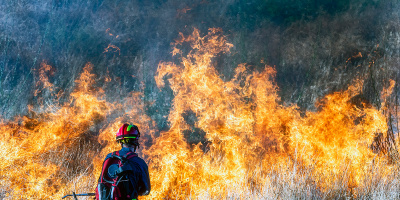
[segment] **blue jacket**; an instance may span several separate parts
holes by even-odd
[[[149,194],[151,189],[150,180],[148,169],[147,165],[143,159],[137,156],[136,156],[129,159],[129,163],[133,169],[133,173],[134,175],[130,177],[132,183],[136,189],[138,193],[138,195],[147,195]],[[119,151],[119,155],[122,156],[126,155],[127,153],[132,151],[128,147],[124,147]],[[112,156],[112,153],[110,153],[106,156],[105,160],[106,160]]]

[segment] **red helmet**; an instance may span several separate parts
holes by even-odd
[[[118,141],[126,139],[132,139],[136,140],[140,137],[140,133],[138,127],[135,125],[123,124],[125,125],[121,126],[116,134],[116,140]]]

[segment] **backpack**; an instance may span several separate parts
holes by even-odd
[[[101,200],[116,200],[133,199],[137,198],[138,194],[136,189],[133,185],[131,176],[134,176],[132,167],[130,159],[137,156],[137,154],[129,151],[126,155],[120,156],[119,151],[117,151],[112,153],[110,158],[106,159],[103,164],[103,168],[100,176],[96,190],[96,199]]]

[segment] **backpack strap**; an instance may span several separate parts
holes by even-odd
[[[123,186],[126,192],[127,198],[132,199],[136,199],[138,195],[137,196],[137,191],[135,187],[134,189],[134,180],[133,180],[129,177],[133,175],[127,174],[123,175],[129,180],[124,182],[123,181]],[[133,169],[130,163],[130,159],[138,156],[136,153],[129,151],[131,152],[129,152],[123,156],[124,160],[123,166],[119,168],[122,170],[122,172],[133,171]],[[130,187],[131,186],[133,187]],[[132,189],[134,190],[131,190]]]
[[[129,180],[129,175],[125,172],[132,171],[132,167],[129,163],[129,159],[130,159],[137,156],[137,154],[132,152],[129,152],[124,155],[121,155],[119,151],[115,151],[117,152],[113,152],[112,157],[119,159],[118,163],[119,167],[115,172],[118,177],[119,178],[115,179],[112,185],[112,189],[111,191],[112,197],[123,197],[120,195],[124,194],[119,190],[114,189],[120,184],[121,180],[123,185],[125,191],[128,193],[126,197],[130,198],[131,194],[129,194],[130,192],[129,181],[122,181],[127,179]]]
[[[114,187],[112,187],[112,184],[114,184],[114,180],[109,177],[108,173],[108,169],[113,162],[112,159],[115,155],[119,155],[119,152],[113,152],[112,151],[111,156],[104,160],[102,167],[101,173],[99,178],[97,187],[96,188],[96,199],[101,199],[99,200],[108,199],[112,196],[113,191],[109,192],[111,191],[109,190],[114,190]]]
[[[119,155],[119,152],[118,151],[111,153],[111,157],[107,158],[103,163],[102,169],[99,180],[98,179],[98,183],[108,183],[112,184],[114,182],[111,180],[109,180],[104,177],[105,176],[103,175],[109,173],[106,170],[109,165],[110,165],[111,159],[112,157],[113,159],[114,155]]]
[[[120,197],[121,195],[120,191],[115,189],[118,185],[120,180],[121,180],[122,177],[117,178],[113,179],[113,182],[111,186],[111,190],[110,195],[111,193],[111,199],[114,199],[114,197]],[[111,158],[115,158],[119,159],[118,164],[120,168],[121,166],[122,161],[119,151],[116,151],[112,153]],[[116,172],[116,175],[118,175],[119,168]]]
[[[133,152],[128,152],[127,154],[122,157],[124,157],[129,160],[130,159],[134,157],[135,157],[139,156],[135,153]]]

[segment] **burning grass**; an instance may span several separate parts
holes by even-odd
[[[317,103],[318,111],[300,112],[296,105],[282,105],[277,92],[278,88],[275,82],[276,69],[266,65],[262,71],[250,71],[246,64],[239,64],[232,79],[224,82],[214,67],[216,56],[228,52],[232,46],[219,29],[210,29],[209,33],[202,37],[197,29],[189,37],[182,34],[175,44],[172,54],[180,56],[178,63],[160,62],[155,79],[160,89],[168,85],[172,89],[174,96],[168,118],[169,129],[156,134],[155,122],[147,115],[142,93],[135,92],[125,99],[123,104],[104,101],[104,91],[94,87],[94,76],[91,72],[92,66],[88,64],[76,82],[76,89],[70,96],[70,101],[52,110],[17,118],[13,121],[5,121],[0,124],[1,133],[0,140],[1,146],[0,181],[1,197],[7,199],[55,199],[72,192],[93,192],[104,156],[111,151],[119,149],[114,140],[114,133],[123,122],[137,123],[144,136],[139,154],[148,161],[153,191],[146,199],[281,199],[294,198],[298,199],[383,198],[398,198],[400,189],[397,159],[388,153],[398,148],[398,138],[389,144],[384,152],[379,144],[375,152],[371,146],[379,133],[382,138],[388,138],[388,123],[383,111],[390,110],[389,104],[382,105],[382,111],[368,104],[357,105],[351,101],[361,92],[363,81],[356,81],[344,91],[329,94]],[[197,137],[201,142],[192,144],[187,135]],[[381,95],[383,99],[390,96],[392,86]],[[45,85],[52,86],[45,77]]]

